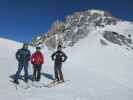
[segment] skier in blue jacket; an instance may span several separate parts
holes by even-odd
[[[27,84],[28,80],[28,63],[30,60],[31,55],[29,50],[28,49],[28,44],[24,43],[22,48],[17,51],[16,54],[16,58],[18,62],[18,69],[15,75],[14,83],[19,84],[18,80],[21,72],[24,67],[25,76],[24,74],[24,79]]]

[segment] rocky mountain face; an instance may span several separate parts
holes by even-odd
[[[111,25],[115,26],[120,20],[114,17],[109,13],[104,11],[98,10],[89,10],[81,12],[76,12],[70,15],[66,16],[64,21],[60,21],[58,20],[53,23],[47,33],[43,33],[43,34],[37,37],[33,38],[32,44],[35,45],[33,46],[39,45],[43,46],[44,44],[51,49],[55,49],[58,44],[62,44],[65,47],[69,46],[73,46],[76,43],[81,39],[84,38],[93,31],[97,30],[98,29],[102,29],[106,27],[107,26],[111,26]],[[120,34],[118,33],[107,31],[103,31],[103,37],[107,40],[111,42],[116,44],[121,45],[121,42],[119,41],[121,38],[122,43],[123,43],[127,45],[128,42],[128,45],[131,44],[131,39],[122,35],[118,35]]]

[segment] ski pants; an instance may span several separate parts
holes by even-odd
[[[41,77],[41,74],[42,64],[34,64],[33,67],[33,82],[35,80],[36,81],[40,81]]]
[[[55,62],[54,69],[55,77],[57,81],[64,80],[64,79],[62,71],[62,64],[56,64]]]
[[[15,80],[18,80],[20,76],[20,74],[23,68],[24,68],[24,70],[25,76],[24,74],[25,82],[29,81],[28,80],[28,63],[19,63],[18,66],[18,71],[17,69]]]

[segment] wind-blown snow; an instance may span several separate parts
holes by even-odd
[[[22,46],[21,44],[10,40],[0,38],[0,63],[1,67],[0,74],[0,100],[56,100],[132,100],[133,98],[133,72],[132,74],[133,66],[133,51],[131,50],[129,51],[122,47],[118,45],[111,44],[109,41],[107,46],[105,46],[101,45],[100,40],[102,37],[102,35],[97,33],[101,30],[99,28],[98,32],[97,30],[92,32],[85,38],[81,40],[73,47],[68,47],[64,50],[68,56],[68,60],[63,64],[63,69],[65,80],[71,80],[67,82],[51,88],[42,87],[44,88],[38,88],[32,87],[27,90],[25,90],[20,87],[19,86],[17,91],[13,84],[8,81],[11,80],[10,76],[14,74],[16,72],[17,68],[17,62],[14,55],[17,50],[18,49]],[[50,76],[54,75],[53,74],[53,62],[52,62],[50,57],[52,52],[47,50],[46,47],[41,51],[44,53],[45,59],[45,63],[43,66],[42,73],[46,73]],[[47,77],[42,75],[42,78],[41,83],[45,83],[46,84],[50,82],[51,80]],[[32,65],[29,66],[29,70],[30,76],[32,73]],[[23,84],[22,80],[19,84]],[[33,52],[32,48],[29,49]]]
[[[109,25],[104,28],[103,29],[103,30],[114,31],[124,35],[132,34],[133,36],[133,23],[126,21],[120,21],[115,25]]]
[[[101,10],[97,10],[94,9],[90,10],[88,10],[88,13],[90,11],[91,13],[92,14],[97,13],[103,15],[104,13],[105,12]]]

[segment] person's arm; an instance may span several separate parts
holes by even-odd
[[[31,63],[34,64],[34,52],[31,57]]]
[[[56,60],[55,59],[56,52],[54,52],[51,56],[52,60]]]
[[[20,58],[20,48],[16,53],[16,58],[19,62]]]
[[[28,52],[28,60],[29,62],[31,58],[31,54],[29,50]]]
[[[63,58],[64,56],[63,62],[65,62],[66,61],[68,57],[67,56],[64,52],[62,52],[63,54]]]

